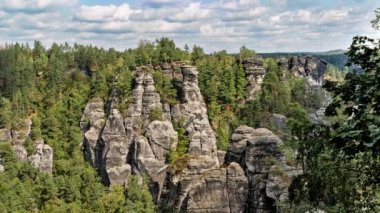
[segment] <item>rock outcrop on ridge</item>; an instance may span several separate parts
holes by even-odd
[[[264,61],[262,57],[261,56],[257,56],[255,57],[249,58],[245,60],[242,62],[248,83],[247,94],[247,101],[252,100],[255,98],[255,94],[257,94],[257,92],[261,90],[261,86],[263,82],[263,79],[266,73],[266,71],[264,67]]]
[[[279,61],[279,66],[290,71],[291,72],[296,75],[304,77],[308,80],[310,85],[321,86],[323,86],[322,85],[324,81],[324,74],[327,68],[327,62],[321,60],[311,56],[292,56],[290,59],[282,58]]]
[[[43,140],[39,139],[33,142],[34,150],[35,150],[33,154],[29,156],[25,147],[24,144],[27,138],[31,134],[32,119],[25,119],[23,127],[19,129],[8,129],[6,128],[0,129],[0,143],[9,143],[12,147],[14,153],[16,157],[19,161],[23,161],[31,163],[35,167],[39,169],[43,172],[50,174],[52,174],[53,166],[53,148],[46,144],[45,145]],[[6,170],[2,164],[2,160],[0,155],[0,172]]]
[[[227,152],[217,150],[215,133],[211,127],[207,114],[207,108],[198,86],[198,72],[196,68],[188,65],[181,66],[181,75],[175,66],[166,65],[156,70],[149,66],[140,67],[134,72],[135,76],[132,98],[126,114],[122,114],[117,107],[118,100],[114,99],[106,103],[100,99],[93,99],[86,105],[81,121],[81,127],[84,135],[83,148],[86,159],[98,170],[106,184],[114,184],[127,186],[127,182],[129,174],[138,175],[148,175],[150,182],[150,190],[161,211],[212,212],[268,212],[274,209],[274,203],[287,199],[287,189],[294,169],[286,166],[283,155],[279,147],[283,143],[280,139],[267,129],[255,129],[245,126],[238,127],[233,135]],[[156,91],[152,74],[159,71],[170,77],[180,81],[178,91],[180,97],[177,104],[170,105],[161,101],[160,96]],[[178,135],[174,127],[173,122],[181,125],[189,139],[188,152],[173,162],[168,162],[168,156],[170,152],[176,149],[178,142]],[[154,120],[150,113],[158,109],[163,112],[162,117]],[[251,62],[256,66],[262,66],[262,62]]]
[[[36,141],[35,142],[35,153],[32,155],[28,157],[28,159],[33,166],[48,174],[52,174],[53,166],[53,150],[49,145],[45,144],[43,140],[41,139]]]
[[[270,130],[263,128],[256,129],[246,126],[239,126],[235,131],[230,142],[226,156],[226,162],[237,162],[244,169],[248,180],[248,190],[249,188],[245,212],[275,212],[276,208],[275,203],[287,200],[288,198],[288,187],[290,186],[292,178],[301,172],[300,168],[291,167],[286,165],[283,153],[280,148],[283,143],[280,138],[273,134]]]

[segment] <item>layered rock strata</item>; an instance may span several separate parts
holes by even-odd
[[[45,144],[43,140],[41,139],[34,141],[33,144],[35,150],[33,154],[29,156],[24,145],[25,141],[31,133],[32,119],[25,119],[23,127],[17,130],[4,128],[5,129],[0,129],[0,142],[6,143],[10,143],[12,147],[14,153],[16,157],[19,161],[23,161],[28,162],[35,167],[39,169],[43,172],[50,174],[52,174],[53,166],[53,149],[49,145]],[[0,155],[0,171],[4,171],[5,169],[3,165],[3,160]]]
[[[32,155],[28,157],[28,159],[33,166],[39,169],[43,172],[50,174],[52,174],[53,166],[53,150],[49,145],[45,144],[43,140],[41,139],[36,141],[35,142],[35,153]]]
[[[290,185],[292,178],[301,172],[300,168],[289,167],[285,162],[283,153],[280,149],[283,142],[269,130],[264,128],[254,129],[247,126],[240,126],[235,131],[230,142],[226,156],[226,163],[233,162],[239,163],[241,167],[245,169],[245,174],[248,180],[248,185],[249,191],[245,211],[248,212],[275,212],[276,208],[275,203],[288,200],[288,188]]]
[[[247,95],[247,101],[252,100],[254,99],[257,92],[261,90],[261,86],[263,82],[263,79],[266,73],[266,71],[264,67],[264,61],[262,57],[261,56],[257,56],[257,57],[250,58],[243,61],[243,65],[248,82]]]
[[[83,146],[85,156],[100,173],[107,184],[127,185],[128,174],[141,175],[147,175],[150,180],[150,190],[161,211],[210,212],[269,212],[273,210],[275,202],[287,199],[287,188],[290,183],[292,169],[286,166],[283,155],[279,148],[282,143],[280,139],[267,129],[256,129],[246,126],[239,126],[233,135],[227,153],[216,149],[216,136],[210,125],[205,104],[198,85],[198,71],[192,66],[181,66],[181,75],[174,76],[175,66],[163,65],[157,70],[172,78],[182,77],[178,84],[179,104],[171,105],[161,102],[159,95],[156,91],[152,75],[154,68],[146,66],[138,68],[135,72],[135,79],[131,102],[128,108],[126,115],[122,115],[117,107],[117,101],[112,100],[105,103],[99,99],[92,99],[85,108],[81,123],[84,139]],[[169,152],[176,149],[178,141],[178,135],[173,126],[174,122],[181,124],[189,138],[188,153],[169,163],[167,159]],[[164,113],[160,120],[152,120],[151,111],[159,109]],[[262,62],[251,62],[258,66],[262,66]]]
[[[327,62],[323,61],[311,56],[294,56],[289,59],[283,58],[279,60],[279,65],[283,68],[288,70],[294,74],[298,76],[306,77],[310,85],[321,86],[323,86],[322,85],[324,81],[324,74],[327,68]]]

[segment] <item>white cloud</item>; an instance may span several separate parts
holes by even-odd
[[[179,11],[175,14],[167,18],[172,21],[186,22],[190,21],[206,19],[211,17],[212,15],[212,11],[209,9],[202,8],[201,3],[197,2],[195,3],[191,3],[186,7],[185,7],[183,11]]]
[[[7,0],[2,0],[0,7],[6,10],[23,11],[32,11],[47,10],[56,9],[62,7],[74,6],[77,2],[77,0],[11,0],[5,1]]]
[[[343,48],[348,46],[353,36],[357,34],[374,34],[370,27],[370,21],[373,15],[373,9],[369,7],[361,8],[362,4],[350,5],[343,5],[327,8],[322,8],[314,5],[304,4],[299,0],[297,4],[292,1],[280,0],[261,1],[257,0],[220,0],[216,1],[188,0],[181,1],[167,0],[146,0],[139,4],[130,4],[126,3],[103,5],[80,5],[79,0],[14,0],[10,1],[0,0],[0,40],[26,42],[38,39],[49,45],[52,41],[62,42],[66,41],[73,42],[88,43],[121,49],[136,46],[139,39],[148,39],[152,41],[156,38],[166,36],[174,39],[182,47],[185,43],[203,45],[206,50],[213,51],[224,49],[236,52],[242,44],[260,51],[320,50],[324,48]],[[376,0],[363,0],[367,2]],[[319,5],[324,1],[320,0]]]
[[[141,13],[141,11],[139,10],[135,10],[131,9],[129,5],[125,3],[118,6],[112,5],[104,6],[98,5],[92,6],[88,6],[84,5],[80,7],[79,11],[77,11],[76,16],[76,18],[82,21],[95,21],[99,22],[116,21],[125,21],[129,20],[130,16],[134,14]]]
[[[260,7],[251,8],[245,11],[237,12],[232,12],[230,11],[225,14],[222,18],[223,20],[228,21],[232,21],[247,20],[251,20],[255,18],[257,18],[264,15],[267,11],[267,8],[265,7],[260,6]]]

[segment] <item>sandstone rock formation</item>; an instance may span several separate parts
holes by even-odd
[[[28,157],[28,159],[32,165],[39,169],[43,172],[50,174],[52,174],[53,164],[53,150],[49,145],[45,144],[43,140],[41,139],[42,140],[37,140],[35,143],[35,152],[33,155]]]
[[[102,131],[101,137],[100,137],[103,148],[102,153],[102,167],[101,171],[105,171],[110,182],[110,184],[117,184],[122,185],[126,183],[128,176],[131,172],[131,166],[128,164],[127,159],[131,142],[128,138],[126,132],[124,125],[124,120],[120,113],[118,109],[111,107],[110,114]],[[103,175],[104,178],[104,172]]]
[[[190,140],[189,151],[190,155],[200,156],[200,155],[212,157],[215,162],[217,166],[219,164],[217,156],[216,139],[215,134],[211,127],[207,114],[207,109],[198,85],[198,72],[195,67],[187,66],[181,67],[182,71],[183,79],[183,85],[182,90],[183,94],[183,98],[181,102],[180,109],[181,115],[184,119],[184,126],[189,135]]]
[[[287,189],[291,177],[279,147],[282,141],[270,131],[265,129],[256,129],[246,126],[239,126],[233,135],[227,153],[216,149],[216,136],[209,122],[206,106],[198,86],[198,71],[193,66],[181,66],[181,74],[178,74],[177,65],[164,64],[156,68],[145,66],[136,69],[133,95],[125,116],[117,109],[117,97],[104,103],[101,99],[94,99],[89,102],[84,111],[81,121],[81,126],[84,136],[83,148],[86,158],[100,172],[106,184],[126,185],[129,174],[140,175],[148,175],[150,182],[150,190],[161,211],[210,212],[267,212],[273,210],[275,201],[287,199]],[[178,88],[181,99],[178,104],[172,105],[161,102],[160,95],[156,92],[152,74],[155,70],[179,81]],[[173,126],[174,122],[181,124],[189,138],[188,153],[173,162],[168,163],[168,154],[177,147],[178,135]],[[261,82],[256,77],[265,75],[262,59],[254,59],[246,64],[246,72],[254,84],[255,88],[259,88]],[[152,119],[151,112],[156,109],[162,110],[163,116],[157,120]]]
[[[84,137],[83,146],[85,159],[93,165],[94,167],[99,168],[101,165],[101,157],[99,135],[102,130],[105,123],[104,103],[102,99],[98,98],[96,99],[92,99],[86,106],[82,116],[80,124],[81,128],[84,133]]]
[[[172,123],[168,121],[152,121],[150,114],[152,110],[157,108],[164,110],[159,95],[156,91],[152,75],[153,68],[149,66],[144,66],[139,68],[135,72],[135,86],[132,92],[132,99],[127,111],[127,115],[123,116],[117,107],[117,98],[110,101],[106,104],[101,100],[97,99],[90,101],[86,107],[81,120],[81,127],[84,134],[84,142],[83,144],[85,157],[97,168],[106,184],[114,184],[123,185],[127,183],[128,175],[132,173],[137,174],[147,174],[157,189],[155,196],[159,196],[165,177],[157,172],[165,167],[166,154],[177,144],[177,134],[174,130]],[[107,105],[108,103],[109,108],[107,114]]]
[[[263,128],[255,129],[245,126],[240,126],[235,130],[226,155],[226,163],[231,162],[235,162],[239,163],[241,167],[245,169],[245,173],[248,179],[248,186],[249,190],[248,195],[248,200],[245,211],[248,212],[274,212],[276,208],[275,203],[279,201],[285,201],[288,197],[288,188],[293,177],[301,172],[298,168],[293,168],[285,164],[284,156],[280,148],[282,143],[281,139],[268,130]]]
[[[247,188],[248,184],[242,168],[237,163],[231,163],[227,168],[223,167],[217,167],[211,158],[203,156],[188,156],[171,166],[165,188],[166,190],[163,194],[160,204],[161,208],[170,207],[178,211],[195,212],[244,212],[248,192]]]
[[[27,152],[24,146],[24,142],[28,135],[30,134],[32,122],[30,119],[24,119],[24,124],[22,128],[15,130],[16,129],[11,129],[3,128],[5,129],[0,129],[0,140],[4,142],[7,142],[11,144],[14,152],[17,159],[21,161],[27,161]]]
[[[34,141],[33,144],[36,150],[33,155],[29,156],[24,146],[24,142],[31,132],[32,120],[30,119],[24,119],[24,126],[21,128],[16,130],[14,129],[10,130],[5,128],[0,130],[0,141],[11,144],[14,153],[17,159],[21,161],[28,161],[34,166],[39,169],[43,172],[50,174],[52,173],[53,165],[53,149],[49,145],[45,144],[42,139]],[[0,171],[4,171],[4,167],[2,164],[2,159],[0,159]]]
[[[250,58],[243,61],[243,65],[248,82],[248,89],[247,100],[252,100],[255,98],[255,94],[259,91],[260,91],[263,80],[264,77],[266,72],[263,66],[264,64],[263,58],[261,56],[257,56],[257,57]]]
[[[310,84],[311,85],[315,85],[322,86],[324,78],[324,74],[327,68],[327,63],[314,57],[310,56],[294,56],[289,59],[289,60],[284,58],[280,59],[279,63],[280,67],[287,69],[293,73],[293,74],[307,78]]]
[[[175,131],[171,122],[165,121],[153,121],[148,127],[145,134],[145,137],[141,137],[136,141],[138,141],[137,156],[137,166],[140,172],[149,176],[153,184],[152,189],[155,200],[159,200],[162,192],[164,181],[166,177],[167,160],[167,156],[170,150],[175,149],[176,145],[177,147],[178,135],[176,131]]]
[[[286,131],[287,127],[286,120],[287,118],[283,115],[279,114],[275,114],[275,113],[271,115],[270,120],[270,124],[274,126],[273,127],[277,130]]]

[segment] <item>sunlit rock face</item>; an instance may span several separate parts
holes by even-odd
[[[33,166],[39,169],[43,172],[50,174],[52,174],[53,166],[53,150],[49,145],[45,144],[43,140],[42,139],[35,141],[35,153],[32,155],[28,157],[28,159]]]
[[[256,129],[246,126],[239,126],[232,136],[226,155],[225,163],[234,162],[238,163],[245,170],[245,174],[248,180],[248,189],[247,202],[245,208],[245,212],[274,212],[276,209],[275,202],[284,201],[288,199],[288,191],[292,178],[302,171],[298,168],[289,166],[285,162],[283,153],[280,148],[283,143],[281,139],[268,129],[262,128]]]
[[[247,100],[253,100],[258,92],[260,91],[262,83],[263,83],[263,79],[266,73],[266,71],[264,67],[264,61],[262,57],[261,56],[257,56],[252,58],[247,59],[242,62],[248,83],[247,94]]]
[[[289,59],[282,58],[279,62],[280,67],[288,69],[289,71],[295,75],[300,76],[307,78],[308,81],[310,85],[321,86],[323,86],[322,85],[324,81],[324,74],[327,69],[327,64],[326,62],[311,56],[294,56]]]
[[[184,119],[184,126],[187,131],[189,135],[190,142],[189,149],[189,154],[197,156],[208,156],[212,158],[218,166],[219,162],[217,156],[216,138],[214,132],[211,127],[207,114],[207,109],[198,85],[198,72],[195,67],[188,66],[184,66],[180,68],[182,69],[183,81],[182,92],[183,96],[181,101],[180,108],[181,115]]]
[[[150,184],[150,190],[161,211],[210,212],[267,212],[273,210],[275,201],[287,200],[287,189],[291,175],[287,172],[293,169],[286,166],[279,146],[283,143],[277,136],[267,129],[256,129],[246,126],[239,126],[233,134],[227,152],[217,150],[215,133],[211,127],[207,113],[207,108],[198,85],[198,72],[196,68],[188,65],[182,66],[166,64],[157,67],[145,66],[137,68],[134,72],[134,85],[127,112],[123,114],[118,108],[118,97],[105,101],[98,99],[90,100],[85,109],[81,121],[81,126],[84,138],[83,143],[84,154],[87,160],[96,168],[103,178],[104,183],[108,185],[123,185],[127,187],[127,182],[129,174],[149,176]],[[171,105],[162,102],[160,96],[156,91],[153,73],[158,71],[177,81],[178,103]],[[189,139],[188,153],[173,162],[168,162],[168,154],[178,146],[178,134],[174,127],[174,122],[184,128]],[[251,79],[256,89],[261,85],[259,78],[264,76],[263,62],[262,58],[255,58],[245,64],[246,73]],[[159,108],[164,113],[160,120],[152,120],[150,114],[152,110]]]
[[[44,143],[43,139],[38,139],[31,142],[34,147],[34,151],[29,157],[27,151],[25,147],[25,143],[26,139],[30,136],[32,124],[32,120],[28,118],[24,120],[24,122],[20,129],[9,129],[5,128],[0,130],[0,142],[5,143],[9,143],[11,146],[15,155],[16,159],[20,161],[29,162],[33,166],[39,169],[39,170],[48,174],[52,174],[53,166],[53,155],[54,155],[52,147]],[[5,168],[3,164],[5,160],[0,155],[0,172],[5,171]]]

